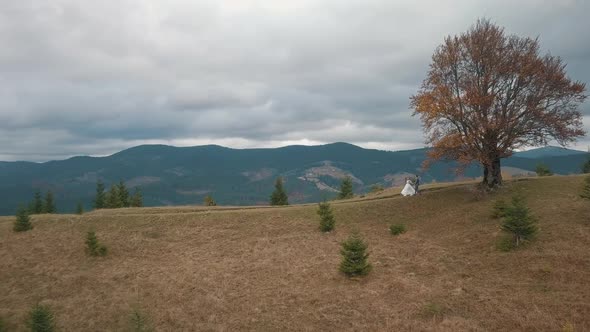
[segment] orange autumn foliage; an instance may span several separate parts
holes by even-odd
[[[586,99],[584,83],[570,80],[565,71],[566,64],[558,57],[550,55],[540,55],[538,39],[507,35],[502,28],[485,19],[479,21],[466,32],[457,36],[449,37],[435,50],[427,77],[418,93],[410,99],[415,115],[419,115],[427,137],[427,143],[433,147],[429,153],[429,162],[442,159],[458,161],[462,167],[477,161],[485,169],[483,182],[491,187],[502,183],[500,159],[508,157],[519,147],[546,145],[552,139],[563,145],[569,144],[585,134],[578,106]]]

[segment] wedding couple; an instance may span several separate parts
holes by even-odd
[[[413,196],[417,194],[419,194],[420,176],[416,175],[414,180],[412,183],[412,179],[408,179],[406,180],[406,184],[401,193],[404,196]]]

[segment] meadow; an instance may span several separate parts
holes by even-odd
[[[11,230],[14,217],[0,217],[0,315],[9,331],[24,331],[28,311],[36,303],[48,304],[55,314],[57,327],[62,331],[120,331],[129,329],[132,310],[139,310],[157,331],[309,330],[468,331],[589,331],[590,324],[590,202],[578,197],[583,178],[579,176],[555,176],[510,181],[497,193],[484,195],[475,190],[473,183],[427,186],[421,196],[404,198],[398,195],[399,187],[359,198],[331,203],[336,219],[336,229],[328,234],[318,231],[317,204],[279,207],[194,207],[132,208],[94,211],[81,215],[34,215],[32,231],[16,233]],[[490,217],[493,202],[499,198],[508,199],[515,192],[522,194],[538,220],[539,232],[536,239],[513,251],[505,252],[497,248],[503,236],[499,220]],[[348,278],[339,272],[340,244],[354,231],[358,231],[368,243],[372,270],[366,277]],[[84,250],[85,234],[92,229],[109,250],[106,257],[89,257]],[[397,237],[390,234],[389,225],[402,222],[408,230]]]

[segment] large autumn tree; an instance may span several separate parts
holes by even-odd
[[[570,79],[566,74],[564,62],[559,57],[548,54],[540,55],[539,39],[507,35],[502,28],[483,18],[462,35],[449,37],[435,50],[427,77],[418,93],[410,99],[415,114],[420,116],[431,149],[429,153],[429,160],[457,160],[462,167],[477,161],[483,168],[483,182],[491,187],[501,184],[501,159],[508,157],[518,148],[547,145],[552,139],[563,145],[569,144],[585,134],[578,106],[586,99],[585,84]]]

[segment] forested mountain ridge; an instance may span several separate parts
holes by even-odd
[[[471,166],[460,178],[454,173],[452,163],[436,162],[429,170],[421,171],[421,165],[425,158],[426,149],[393,152],[361,148],[347,143],[334,143],[320,146],[292,146],[264,149],[234,149],[213,145],[189,147],[176,147],[161,145],[144,145],[131,148],[106,157],[75,157],[65,160],[41,163],[25,162],[0,162],[0,214],[6,215],[13,214],[19,204],[28,202],[36,190],[44,191],[51,190],[55,195],[58,210],[62,212],[72,212],[78,202],[83,203],[86,209],[91,209],[96,183],[100,178],[107,186],[122,180],[130,187],[140,186],[144,194],[144,203],[149,206],[159,205],[201,204],[205,195],[212,195],[220,205],[253,205],[267,203],[276,177],[282,175],[291,203],[318,201],[325,197],[332,197],[342,177],[349,175],[353,178],[355,192],[367,192],[372,184],[379,184],[385,187],[401,183],[405,177],[418,173],[422,174],[423,182],[450,181],[466,177],[478,177],[482,171],[476,166]],[[503,160],[503,164],[513,172],[533,172],[538,163],[544,163],[556,174],[580,173],[581,164],[589,158],[590,154],[579,151],[546,147],[530,152],[516,153],[513,157]]]

